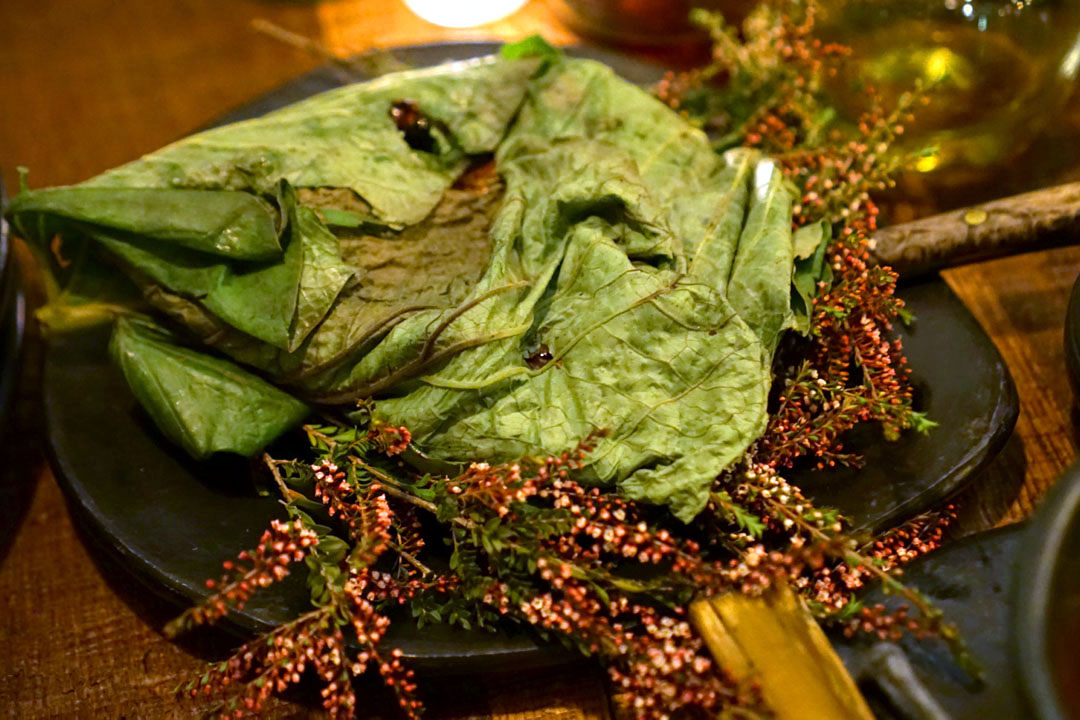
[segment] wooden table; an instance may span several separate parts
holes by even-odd
[[[250,31],[249,22],[258,16],[310,37],[343,54],[372,47],[448,39],[514,39],[539,31],[558,44],[576,40],[543,3],[535,1],[506,21],[469,32],[448,31],[419,20],[395,0],[343,0],[329,3],[186,0],[117,3],[106,0],[38,0],[0,3],[0,166],[10,188],[15,182],[15,165],[28,166],[33,186],[73,183],[151,150],[206,123],[220,113],[315,66],[316,60]],[[91,552],[75,528],[45,458],[37,399],[39,347],[32,335],[17,403],[15,428],[4,437],[0,509],[0,714],[16,718],[67,716],[111,718],[190,716],[195,707],[177,704],[172,689],[223,650],[218,636],[197,636],[180,644],[165,640],[158,630],[171,611]],[[966,532],[1023,519],[1076,454],[1071,392],[1065,377],[1061,333],[1068,290],[1080,269],[1080,247],[991,262],[950,271],[945,276],[997,342],[1019,386],[1022,408],[1016,435],[996,462],[961,499],[961,528]],[[429,696],[432,717],[607,717],[610,713],[599,671],[574,669],[527,676],[467,678],[435,686]],[[305,706],[281,700],[271,707],[270,717],[307,717]],[[26,248],[18,248],[18,261],[34,293]],[[1032,187],[1060,179],[1048,175],[1027,181]],[[1063,130],[1080,137],[1080,122]]]

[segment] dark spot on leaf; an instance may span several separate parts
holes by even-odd
[[[436,151],[436,142],[431,132],[432,125],[430,120],[422,113],[414,101],[406,100],[398,100],[392,104],[390,114],[397,128],[402,134],[406,142],[412,149],[430,153]]]
[[[529,355],[525,359],[530,368],[535,369],[541,368],[553,359],[548,347],[546,344],[541,344]]]

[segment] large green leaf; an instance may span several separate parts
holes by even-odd
[[[764,429],[772,352],[780,332],[792,323],[789,306],[792,259],[790,192],[772,163],[745,151],[718,158],[703,135],[646,93],[615,78],[608,68],[585,61],[561,61],[536,81],[515,125],[498,152],[498,170],[507,183],[504,205],[492,228],[492,260],[471,294],[457,309],[413,316],[401,323],[353,367],[345,384],[356,391],[386,394],[375,410],[383,420],[409,425],[423,454],[452,463],[473,459],[506,460],[523,454],[566,451],[596,428],[611,431],[589,460],[596,481],[617,482],[632,497],[669,504],[683,518],[692,517],[705,503],[714,476],[739,456]],[[529,362],[535,349],[545,349],[552,359],[540,368]]]
[[[594,481],[615,484],[632,497],[669,505],[685,520],[704,507],[713,478],[742,454],[764,429],[772,359],[780,334],[796,323],[791,308],[794,253],[791,229],[792,192],[772,161],[745,149],[717,156],[704,135],[660,102],[597,63],[546,53],[544,59],[489,59],[391,76],[329,93],[258,119],[198,135],[96,179],[91,187],[214,188],[276,196],[277,210],[286,221],[281,257],[267,263],[227,260],[174,243],[152,243],[136,224],[119,228],[78,216],[72,230],[96,238],[139,284],[145,298],[209,344],[313,402],[347,405],[362,397],[375,398],[377,419],[409,426],[425,459],[452,466],[472,460],[501,461],[571,449],[595,429],[609,430],[588,462]],[[388,112],[398,100],[412,100],[432,122],[432,152],[408,146]],[[494,152],[497,179],[476,183],[478,153]],[[196,414],[215,403],[210,395],[189,398]],[[185,365],[173,361],[177,386]],[[813,240],[800,235],[800,256]]]
[[[167,244],[226,258],[250,261],[269,261],[280,257],[282,249],[278,239],[283,222],[279,221],[278,212],[267,203],[245,192],[132,187],[112,188],[73,186],[21,192],[11,203],[10,214],[20,225],[29,225],[34,215],[50,215],[84,223],[114,232],[133,234],[134,238],[153,245]]]
[[[245,364],[254,366],[307,394],[341,393],[340,403],[352,400],[357,394],[343,381],[359,358],[395,326],[412,315],[453,308],[464,300],[481,276],[490,256],[489,226],[502,196],[498,182],[485,189],[451,188],[425,221],[400,231],[371,232],[369,228],[341,229],[332,243],[339,245],[348,272],[355,272],[355,281],[346,285],[327,314],[293,353],[280,350],[226,325],[202,306],[157,286],[143,288],[149,302],[186,326],[200,339]],[[344,280],[344,270],[330,276]],[[333,237],[322,231],[328,245]]]
[[[240,369],[232,363],[177,345],[169,334],[157,327],[133,320],[121,319],[116,324],[109,349],[136,397],[165,435],[197,458],[204,458],[216,452],[225,451],[252,456],[282,433],[299,423],[309,411],[306,405],[258,377]]]
[[[197,301],[212,313],[239,330],[276,347],[287,348],[296,307],[303,262],[303,242],[289,242],[280,260],[263,263],[231,263],[211,255],[173,246],[162,245],[147,247],[145,243],[90,228],[88,233],[112,254],[129,273],[147,278],[174,292]]]
[[[64,234],[66,246],[81,248],[90,238],[153,298],[169,297],[174,307],[182,297],[189,315],[193,304],[250,337],[285,351],[296,350],[326,315],[354,272],[342,261],[339,244],[313,210],[299,205],[291,187],[283,181],[277,191],[277,208],[245,192],[76,187],[23,192],[12,205],[12,216],[27,238],[43,248],[55,233]]]

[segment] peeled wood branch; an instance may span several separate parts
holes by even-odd
[[[905,280],[949,267],[1009,255],[1072,244],[1080,238],[1080,181],[1039,190],[884,228],[875,233],[873,253],[879,263],[891,266]]]

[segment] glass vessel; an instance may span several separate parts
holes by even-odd
[[[816,33],[823,39],[851,46],[853,54],[841,64],[839,72],[826,86],[844,119],[854,122],[870,105],[868,86],[872,86],[886,109],[893,107],[901,93],[921,85],[929,103],[913,108],[916,120],[908,125],[899,149],[917,153],[916,170],[923,173],[945,169],[978,169],[999,165],[1024,149],[1041,129],[1057,117],[1069,98],[1080,64],[1080,0],[822,0]]]
[[[658,47],[668,47],[690,42],[700,42],[706,39],[704,32],[689,22],[690,9],[699,8],[721,11],[730,21],[739,22],[756,0],[548,0],[551,6],[576,31],[593,38],[616,44]]]

